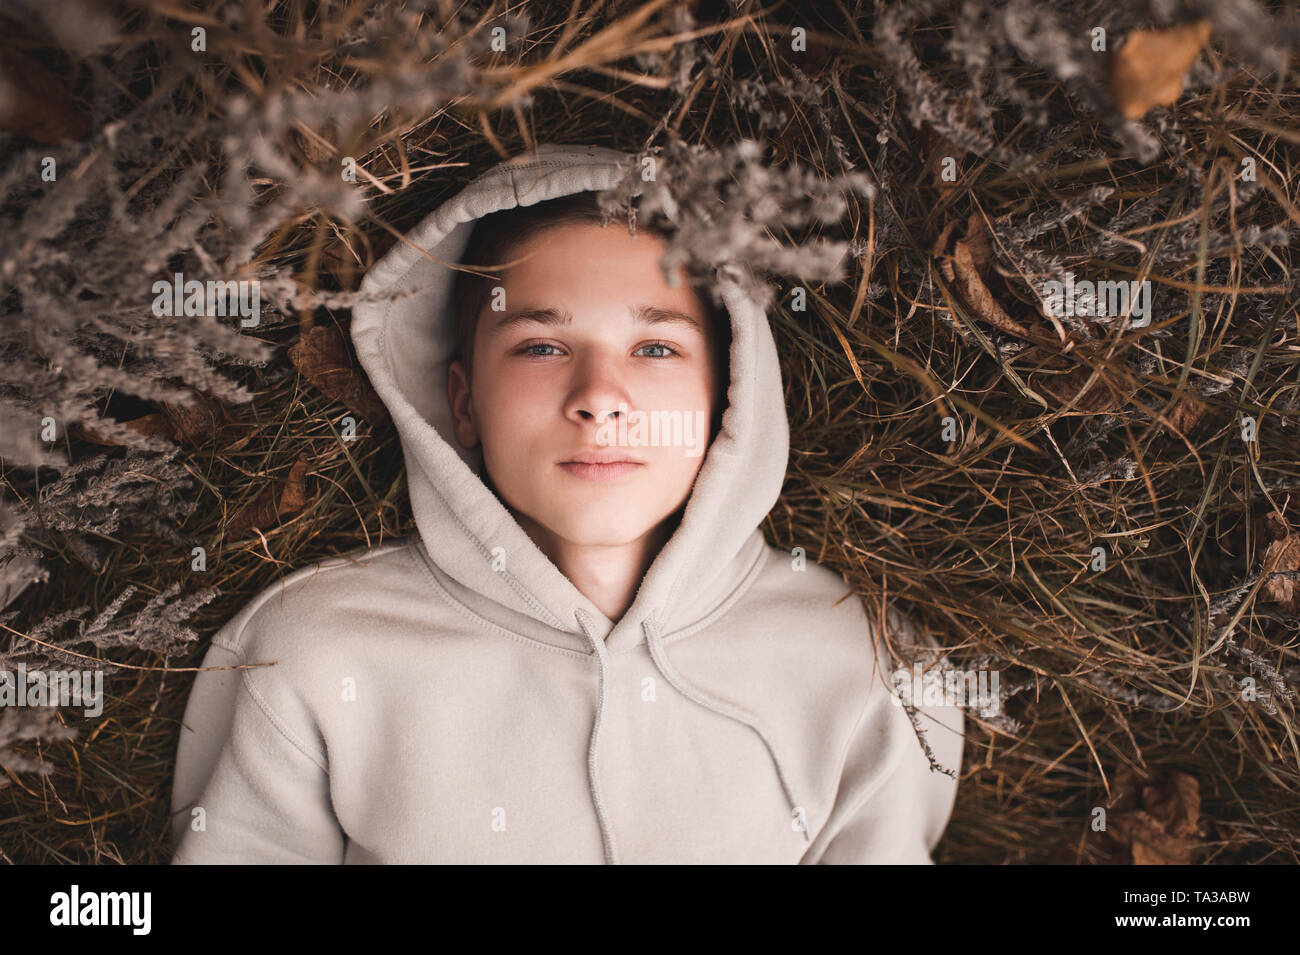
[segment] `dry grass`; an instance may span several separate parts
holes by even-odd
[[[941,862],[1297,862],[1300,848],[1296,714],[1300,483],[1300,318],[1295,309],[1300,94],[1284,67],[1298,27],[1249,3],[1182,5],[1164,19],[1141,4],[1038,5],[890,3],[881,17],[836,5],[683,11],[665,3],[605,5],[569,19],[569,3],[521,3],[502,21],[492,8],[437,37],[453,6],[282,2],[265,22],[229,26],[221,5],[186,13],[179,4],[108,5],[100,23],[69,2],[23,19],[10,52],[45,64],[67,89],[36,88],[46,125],[16,128],[0,204],[5,321],[0,401],[16,430],[0,446],[9,516],[0,542],[36,554],[49,572],[1,613],[0,660],[68,660],[67,651],[116,662],[102,718],[60,714],[76,738],[39,739],[41,729],[0,722],[0,858],[18,862],[165,862],[171,769],[186,692],[209,636],[255,593],[289,570],[411,531],[396,435],[346,370],[291,356],[290,346],[346,329],[349,290],[400,234],[487,165],[539,141],[591,142],[655,154],[725,191],[741,258],[756,257],[755,222],[787,253],[763,253],[793,432],[789,481],[765,528],[771,541],[842,570],[874,608],[887,596],[939,636],[954,667],[1001,669],[1005,718],[968,717],[968,741],[954,817],[935,857]],[[1129,120],[1112,104],[1108,56],[1089,49],[1092,27],[1105,25],[1112,54],[1126,32],[1206,16],[1214,29],[1175,104]],[[174,271],[262,278],[271,306],[252,333],[149,317],[151,281]],[[1149,278],[1154,291],[1151,327],[1047,317],[1036,284],[1068,270],[1083,278]],[[87,469],[75,480],[13,436],[47,414],[60,420],[58,448]],[[841,185],[842,207],[824,223],[791,212],[805,198],[794,164]],[[211,414],[111,426],[180,405],[168,388],[201,393]],[[824,280],[833,257],[816,239],[848,244],[840,281]],[[45,154],[59,156],[60,187],[31,180]],[[746,138],[770,144],[759,163],[733,148]],[[340,157],[357,157],[357,184],[338,182]],[[485,48],[496,24],[506,25],[507,52]],[[359,417],[357,441],[339,441],[341,419]],[[190,27],[207,27],[207,51],[190,51]],[[207,572],[191,571],[193,545],[207,548]],[[1095,807],[1108,808],[1109,832],[1091,830]],[[807,51],[791,50],[792,26],[807,30]],[[1108,551],[1105,571],[1089,568],[1096,545]],[[1270,696],[1243,700],[1246,676]],[[1255,441],[1242,440],[1241,416],[1254,418]],[[1241,179],[1243,158],[1255,159],[1256,182]]]

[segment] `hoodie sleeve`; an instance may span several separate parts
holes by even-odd
[[[290,723],[277,709],[293,713],[292,699],[285,695],[273,667],[239,670],[200,671],[194,683],[179,746],[173,805],[174,864],[341,864],[346,840],[332,808],[327,765],[322,752],[306,741],[311,738],[302,718]],[[226,666],[246,662],[238,644],[223,643],[219,634],[204,660],[204,666]]]
[[[829,817],[804,857],[801,864],[934,864],[930,855],[946,828],[955,800],[964,740],[964,716],[961,708],[916,707],[917,720],[939,765],[953,772],[953,777],[932,768],[912,723],[886,683],[890,677],[877,669],[870,684],[863,710],[850,740]]]

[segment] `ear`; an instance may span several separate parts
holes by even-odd
[[[472,406],[469,380],[460,360],[453,360],[448,367],[447,390],[448,403],[453,417],[457,441],[467,450],[478,446],[479,438],[472,417]]]

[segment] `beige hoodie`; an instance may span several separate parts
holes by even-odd
[[[351,331],[361,361],[394,420],[403,448],[417,533],[409,539],[303,569],[268,587],[216,634],[205,667],[274,662],[274,666],[204,672],[195,679],[180,738],[172,804],[176,863],[928,863],[955,801],[956,778],[934,771],[891,687],[892,668],[860,599],[831,570],[768,546],[757,528],[781,491],[788,456],[788,427],[777,355],[765,314],[736,285],[720,280],[733,328],[728,407],[674,535],[655,559],[624,617],[610,621],[541,552],[481,479],[481,458],[455,442],[443,384],[455,337],[447,262],[459,261],[474,220],[496,210],[616,184],[631,157],[600,147],[549,146],[485,173],[428,216],[368,272],[361,292],[394,299],[356,306]],[[956,707],[919,710],[919,720],[939,764],[957,773],[964,739],[962,711]]]

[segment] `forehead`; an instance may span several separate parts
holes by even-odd
[[[701,335],[707,335],[707,322],[691,314],[653,304],[640,303],[628,305],[627,316],[637,324],[656,326],[671,326],[681,329],[693,331]],[[561,327],[573,325],[573,313],[567,309],[551,306],[526,306],[504,312],[493,324],[493,334],[526,324],[538,324]]]
[[[659,236],[642,231],[630,236],[625,226],[618,222],[602,227],[595,221],[559,223],[514,242],[506,251],[501,269],[506,281],[538,283],[581,276],[584,285],[618,288],[654,289],[665,295],[679,292],[685,286],[683,270],[679,264],[673,271],[679,281],[672,285],[665,277],[660,263],[667,249]]]
[[[494,325],[505,328],[531,321],[557,325],[573,324],[575,314],[625,318],[641,324],[674,325],[706,335],[710,310],[679,264],[673,270],[676,285],[666,279],[660,263],[666,248],[661,238],[643,231],[632,237],[619,222],[603,227],[594,222],[562,223],[520,240],[506,251],[504,264],[496,270],[505,293],[506,313],[497,315]]]

